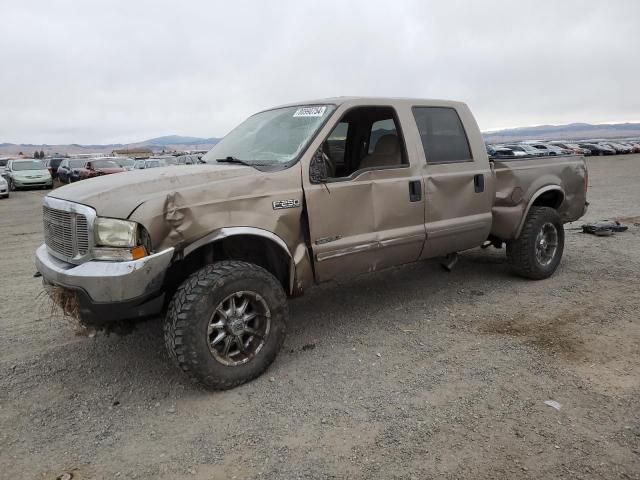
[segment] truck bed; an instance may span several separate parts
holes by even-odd
[[[532,200],[537,204],[556,207],[565,223],[576,220],[583,215],[586,207],[586,189],[587,171],[583,156],[567,155],[565,156],[498,158],[491,158],[492,167],[496,180],[495,202],[492,210],[493,216],[492,235],[503,240],[509,240],[517,237]]]

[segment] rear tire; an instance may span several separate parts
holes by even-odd
[[[165,344],[169,354],[180,368],[193,379],[208,388],[215,390],[229,389],[253,379],[265,371],[275,358],[285,338],[288,313],[286,295],[279,281],[266,270],[253,264],[240,261],[220,261],[206,266],[188,277],[178,289],[171,300],[164,324]]]
[[[514,273],[525,278],[537,280],[550,277],[556,270],[561,260],[564,247],[564,230],[562,221],[558,213],[555,209],[547,207],[531,207],[519,238],[507,243],[507,257]]]

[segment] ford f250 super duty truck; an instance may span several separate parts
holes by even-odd
[[[452,257],[457,252],[483,245],[505,246],[508,259],[516,274],[533,279],[545,279],[557,269],[564,247],[563,223],[579,219],[586,210],[587,173],[583,157],[571,156],[489,159],[478,127],[467,105],[452,101],[382,98],[335,98],[282,106],[257,113],[235,128],[203,157],[207,164],[187,167],[169,167],[115,174],[59,188],[43,198],[45,243],[36,251],[36,265],[48,290],[67,313],[72,312],[85,324],[100,327],[116,321],[163,315],[167,350],[181,369],[210,389],[227,389],[258,376],[270,365],[283,342],[288,319],[287,297],[298,295],[315,283],[436,257]]]

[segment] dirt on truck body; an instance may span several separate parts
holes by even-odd
[[[160,168],[112,175],[62,187],[44,198],[45,243],[37,250],[36,263],[44,281],[76,296],[81,321],[96,326],[164,313],[165,345],[180,368],[209,388],[229,388],[256,377],[272,363],[284,339],[288,315],[286,297],[298,295],[316,283],[445,255],[487,244],[504,246],[515,273],[537,280],[550,276],[559,265],[564,245],[563,224],[580,218],[586,210],[586,168],[582,157],[566,156],[490,161],[482,137],[469,108],[461,102],[411,99],[334,98],[279,107],[258,113],[243,122],[202,158],[207,163],[187,169]]]

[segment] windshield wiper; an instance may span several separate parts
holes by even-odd
[[[229,163],[238,164],[255,168],[257,166],[265,166],[265,164],[258,163],[254,162],[248,162],[237,158],[232,156],[227,156],[226,158],[220,159],[216,159],[216,162],[221,163]]]

